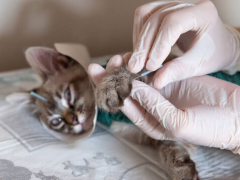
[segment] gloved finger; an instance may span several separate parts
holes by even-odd
[[[168,140],[172,139],[172,137],[160,123],[150,114],[142,107],[140,106],[141,105],[130,97],[126,99],[125,99],[123,108],[122,106],[121,109],[121,111],[137,126],[144,132],[154,139],[163,140]]]
[[[167,4],[174,3],[176,3],[173,1],[156,1],[158,2],[153,2],[142,5],[138,7],[135,11],[134,17],[133,30],[133,49],[134,49],[143,26],[150,16],[165,5]]]
[[[147,21],[144,25],[141,31],[135,47],[134,52],[130,60],[129,61],[128,66],[129,70],[133,73],[138,73],[144,66],[149,56],[150,51],[157,34],[160,26],[164,18],[170,13],[175,10],[189,5],[190,4],[185,3],[181,4],[175,4],[177,3],[173,4],[170,4],[156,11]],[[148,69],[150,70],[154,69],[155,70],[161,65],[163,61],[162,59],[159,66],[152,68],[151,66],[149,67],[153,69]]]
[[[160,89],[164,87],[173,82],[179,81],[195,75],[192,73],[194,67],[192,67],[183,62],[178,59],[175,59],[167,63],[155,73],[152,81],[153,85],[156,89]]]
[[[97,87],[98,85],[104,76],[106,76],[106,72],[104,68],[98,64],[93,63],[89,65],[88,68],[88,73],[96,85]]]
[[[187,115],[186,113],[179,109],[178,109],[167,100],[155,89],[151,87],[144,83],[137,81],[134,80],[132,84],[132,90],[131,94],[132,98],[139,102],[139,104],[143,107],[159,121],[166,130],[175,130],[184,127],[184,125],[188,122],[185,122],[189,119],[186,117]]]
[[[129,52],[123,55],[124,62],[125,64],[128,63],[128,62],[132,55],[132,52]]]
[[[119,67],[123,66],[124,62],[123,57],[120,55],[116,55],[112,57],[107,64],[106,71],[109,72],[109,71],[118,67]]]
[[[217,64],[212,61],[208,60],[213,57],[215,50],[215,45],[211,38],[209,36],[205,36],[205,37],[195,43],[193,43],[190,49],[185,53],[181,56],[168,62],[161,68],[156,72],[154,76],[152,81],[155,88],[160,89],[171,83],[192,77],[206,74],[210,71],[208,67],[211,67],[211,71],[217,71],[218,69],[222,69],[222,68],[224,64]],[[208,51],[206,51],[206,44],[208,44]]]
[[[151,71],[155,71],[162,63],[166,58],[170,52],[172,47],[176,42],[180,36],[182,34],[192,30],[196,31],[199,29],[198,35],[202,35],[202,33],[206,31],[210,27],[213,22],[210,21],[213,19],[215,20],[217,18],[208,18],[213,16],[217,16],[213,3],[209,1],[201,1],[198,6],[194,6],[190,4],[187,5],[191,7],[188,7],[172,12],[172,8],[166,9],[166,11],[171,11],[171,13],[166,16],[163,21],[156,37],[153,44],[151,51],[149,55],[149,59],[147,61],[146,68]],[[199,14],[201,8],[206,9],[212,8],[213,10],[206,11],[206,14]],[[208,19],[208,22],[205,20]]]

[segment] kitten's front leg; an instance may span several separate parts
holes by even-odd
[[[97,105],[100,109],[103,109],[109,112],[117,112],[119,108],[123,105],[123,101],[130,95],[132,87],[132,80],[138,75],[130,73],[125,66],[124,67],[120,67],[112,70],[102,79],[98,86],[95,90],[95,97]]]

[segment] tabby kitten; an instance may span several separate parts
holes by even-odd
[[[61,133],[74,134],[82,133],[92,128],[93,122],[90,117],[95,111],[95,100],[99,108],[107,110],[109,112],[115,112],[123,105],[124,99],[130,95],[132,79],[138,76],[129,72],[126,67],[122,67],[114,69],[107,74],[96,89],[94,94],[88,75],[82,66],[70,57],[60,54],[52,49],[41,47],[31,47],[26,52],[26,58],[31,66],[40,76],[42,80],[42,84],[33,91],[47,100],[47,101],[42,100],[33,96],[28,93],[15,93],[7,98],[9,102],[31,104],[36,108],[41,120],[47,122],[50,128]],[[152,139],[135,126],[131,124],[113,122],[111,128],[114,132],[127,139],[133,142],[159,148],[160,163],[173,180],[198,180],[197,173],[194,162],[190,159],[189,154],[190,150],[194,149],[191,145],[176,142],[166,141],[160,141]],[[145,77],[140,80],[148,83],[152,82],[150,78]]]
[[[197,146],[179,142],[167,141],[162,141],[153,139],[144,133],[138,128],[134,125],[125,123],[113,122],[111,126],[112,131],[117,134],[126,139],[139,144],[157,147],[160,159],[160,164],[162,168],[166,170],[173,180],[198,180],[198,173],[195,166],[195,163],[190,159],[189,154],[192,156]],[[123,104],[125,99],[130,95],[132,86],[131,84],[133,79],[139,75],[130,73],[125,65],[124,67],[120,67],[112,70],[102,79],[98,86],[95,90],[95,97],[97,105],[100,108],[110,112],[116,112]],[[146,77],[142,77],[141,80],[149,84],[151,83],[152,73]]]
[[[26,103],[34,105],[39,115],[39,117],[42,121],[47,123],[51,129],[59,132],[71,134],[78,134],[86,131],[92,128],[93,124],[93,120],[89,117],[95,112],[95,104],[92,86],[88,75],[84,69],[78,62],[67,56],[60,54],[53,49],[42,47],[30,47],[25,53],[27,61],[30,65],[39,75],[41,77],[42,83],[39,87],[33,90],[33,91],[48,101],[45,101],[29,94],[31,92],[13,94],[7,97],[8,101],[16,103]]]

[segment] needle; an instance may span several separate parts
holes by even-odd
[[[29,93],[39,99],[43,100],[43,101],[47,102],[48,100],[42,96],[32,91]]]
[[[154,71],[147,71],[143,73],[139,76],[133,79],[137,79],[137,78],[145,76],[153,72]],[[162,64],[157,70],[163,67]]]

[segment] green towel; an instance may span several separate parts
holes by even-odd
[[[112,121],[117,121],[121,122],[132,123],[121,111],[119,111],[115,114],[113,113],[109,113],[105,111],[101,110],[98,111],[98,116],[97,120],[103,123],[108,126],[110,126]],[[224,80],[238,85],[240,86],[240,72],[238,72],[235,74],[231,76],[232,75],[228,75],[222,72],[217,72],[215,73],[209,74],[210,76]],[[106,67],[104,66],[103,66],[104,68]]]

